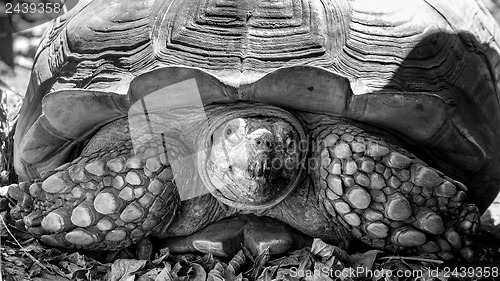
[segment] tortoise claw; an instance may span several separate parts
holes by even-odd
[[[480,215],[479,210],[477,206],[473,204],[464,204],[461,209],[462,209],[459,218],[459,231],[464,234],[470,236],[474,234],[478,231],[480,224]]]

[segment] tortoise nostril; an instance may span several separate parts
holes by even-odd
[[[272,136],[267,136],[267,135],[265,136],[261,136],[256,139],[255,140],[255,148],[258,150],[269,150],[273,148],[274,146],[274,141],[272,138]]]
[[[259,128],[248,135],[248,139],[249,139],[252,146],[256,151],[269,151],[275,147],[276,143],[276,136],[270,130],[263,128]]]

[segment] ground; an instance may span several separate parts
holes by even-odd
[[[359,253],[349,255],[336,247],[315,239],[313,246],[281,257],[270,257],[265,254],[255,257],[243,250],[231,259],[225,260],[217,259],[210,255],[171,255],[167,248],[153,247],[145,241],[139,252],[133,247],[125,251],[108,253],[65,252],[40,245],[37,241],[12,229],[5,228],[4,214],[0,218],[0,265],[1,271],[0,280],[111,280],[115,281],[150,280],[264,280],[416,280],[414,274],[423,274],[420,280],[481,280],[488,276],[490,280],[498,280],[500,265],[500,195],[494,202],[482,217],[481,230],[476,240],[476,250],[479,257],[475,264],[444,264],[440,261],[411,257],[398,257],[385,254],[378,251],[362,249]],[[14,120],[24,92],[28,84],[28,79],[35,51],[44,29],[42,25],[16,34],[14,43],[15,69],[7,69],[0,64],[0,83],[1,103],[9,114],[7,120],[0,119],[3,123]],[[500,4],[495,0],[484,0],[486,6],[496,18],[500,20]],[[410,274],[397,278],[397,274]]]

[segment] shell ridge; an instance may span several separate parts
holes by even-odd
[[[448,107],[445,101],[439,96],[432,94],[421,92],[419,93],[407,93],[403,94],[397,93],[375,93],[360,95],[354,95],[348,110],[346,117],[363,122],[367,122],[389,128],[397,132],[402,132],[410,139],[418,143],[424,142],[438,132],[446,120]],[[411,125],[396,116],[408,116],[404,119],[412,120]]]

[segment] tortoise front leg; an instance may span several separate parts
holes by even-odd
[[[310,175],[302,187],[297,190],[275,210],[270,210],[270,216],[283,220],[309,235],[327,240],[341,241],[353,236],[374,247],[395,252],[417,253],[447,260],[460,257],[471,259],[470,237],[478,227],[479,213],[475,205],[465,204],[466,190],[465,186],[429,166],[410,153],[345,121],[332,120],[331,124],[314,129],[313,138],[312,154],[307,167]]]
[[[456,257],[457,253],[466,258],[471,258],[470,235],[478,228],[479,212],[475,206],[464,203],[466,192],[465,186],[430,167],[410,153],[375,136],[369,134],[351,124],[340,122],[318,134],[317,140],[319,144],[315,153],[320,165],[315,171],[315,181],[317,193],[325,211],[364,242],[377,248],[398,252],[406,249],[440,257],[447,260]]]
[[[134,150],[130,140],[76,159],[43,176],[40,180],[11,185],[8,192],[9,196],[17,201],[17,205],[11,210],[11,217],[17,221],[17,225],[24,225],[29,232],[46,243],[54,246],[68,248],[80,248],[90,250],[112,250],[122,248],[138,241],[149,234],[157,232],[171,223],[176,216],[180,203],[179,195],[176,187],[173,183],[172,169],[161,146],[162,142],[151,137]]]

